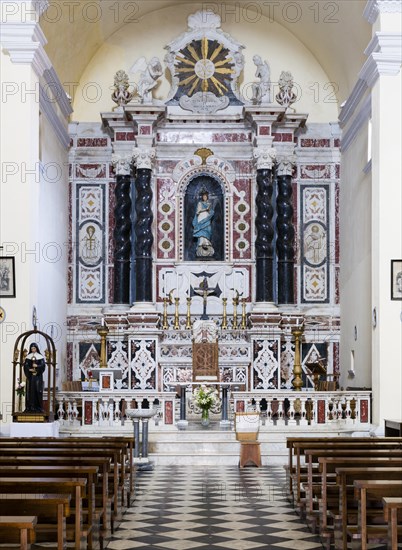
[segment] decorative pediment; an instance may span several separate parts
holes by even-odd
[[[168,52],[165,57],[165,62],[171,74],[172,84],[168,104],[175,105],[180,105],[183,109],[205,114],[212,114],[231,105],[242,105],[238,91],[238,79],[244,67],[243,46],[220,29],[221,21],[219,16],[209,11],[200,11],[188,17],[189,30],[166,46]]]

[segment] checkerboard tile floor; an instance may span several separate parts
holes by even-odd
[[[169,466],[156,468],[153,472],[138,472],[137,477],[137,497],[107,546],[107,550],[147,550],[151,549],[192,550],[229,550],[280,549],[305,550],[323,549],[318,538],[311,533],[295,512],[285,496],[285,483],[284,470],[280,465],[262,468],[206,467]]]

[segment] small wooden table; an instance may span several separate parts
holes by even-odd
[[[249,464],[258,467],[262,467],[261,461],[260,442],[256,441],[241,441],[240,457],[240,461],[239,465],[241,469],[242,468]]]

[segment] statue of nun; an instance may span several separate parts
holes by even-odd
[[[30,343],[29,351],[24,364],[24,371],[26,378],[26,407],[25,412],[40,413],[44,412],[43,405],[43,374],[45,370],[45,359],[40,353],[38,345],[35,343]]]

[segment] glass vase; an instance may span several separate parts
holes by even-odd
[[[203,427],[208,427],[210,423],[209,414],[209,409],[202,409],[201,423]]]

